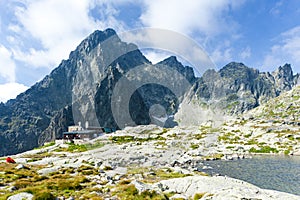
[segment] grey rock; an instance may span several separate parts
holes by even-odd
[[[22,169],[26,169],[28,167],[26,167],[22,164],[20,164],[16,166],[15,169],[19,169],[17,170]]]
[[[9,197],[8,200],[31,200],[33,197],[33,195],[29,193],[23,192],[18,194],[17,194]]]
[[[137,180],[135,180],[131,182],[136,188],[139,192],[140,193],[145,191],[152,190],[152,187],[149,185],[144,183]]]
[[[53,166],[55,167],[44,168],[37,171],[37,173],[44,176],[49,174],[50,173],[56,172],[57,171],[62,167],[58,166]]]

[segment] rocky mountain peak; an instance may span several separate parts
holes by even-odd
[[[80,51],[83,49],[85,49],[88,53],[88,51],[93,49],[99,44],[104,41],[113,36],[117,39],[120,40],[117,35],[115,31],[112,29],[107,29],[103,31],[97,30],[95,31],[91,34],[85,39],[80,44],[75,51]]]
[[[278,90],[282,91],[286,91],[291,90],[294,85],[294,77],[292,68],[290,64],[285,64],[284,66],[280,66],[277,70],[272,73],[273,76],[275,80],[275,84],[276,84]]]
[[[248,67],[242,63],[235,62],[231,62],[222,68],[219,72],[220,76],[234,79],[245,79],[254,78],[259,73],[258,70],[253,69]]]
[[[156,65],[152,65],[142,53],[135,44],[123,42],[112,28],[102,31],[96,30],[80,43],[76,49],[70,53],[70,56],[41,81],[37,83],[21,95],[5,104],[0,104],[0,155],[11,154],[30,149],[52,140],[62,137],[62,133],[67,130],[68,126],[88,121],[91,126],[99,126],[113,128],[125,126],[125,122],[117,123],[113,114],[112,105],[116,98],[130,101],[123,104],[129,105],[129,112],[125,114],[120,110],[113,112],[132,119],[135,125],[142,124],[148,124],[153,121],[149,116],[150,108],[157,104],[161,105],[168,116],[174,115],[187,88],[181,89],[181,93],[177,92],[176,88],[183,88],[182,83],[187,80],[191,83],[185,85],[190,86],[195,79],[192,68],[183,66],[175,57],[171,57]],[[113,96],[116,86],[121,87],[118,83],[123,78],[131,82],[133,78],[140,84],[133,93],[124,92],[130,85],[124,85],[124,89],[119,91],[117,97]],[[168,70],[159,70],[160,64],[175,70],[184,76],[173,76],[167,73]],[[144,83],[142,78],[145,74],[150,76],[157,81],[153,83]],[[144,67],[137,76],[133,75],[140,67]]]
[[[175,56],[171,56],[164,59],[165,60],[158,62],[161,63],[180,63],[181,64],[177,59],[177,57]]]
[[[279,68],[273,72],[273,76],[278,79],[285,78],[287,80],[292,80],[293,78],[293,72],[292,68],[290,64],[286,64],[283,66],[279,66]]]
[[[169,66],[175,69],[180,73],[185,76],[190,83],[191,83],[195,82],[196,78],[195,77],[193,68],[188,66],[184,66],[181,62],[179,62],[176,56],[171,56],[158,63],[156,64],[159,65],[164,65]]]

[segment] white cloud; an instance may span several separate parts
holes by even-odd
[[[247,58],[250,58],[251,56],[251,48],[248,46],[243,50],[242,51],[240,54],[241,59],[243,60]]]
[[[228,39],[231,41],[236,40],[241,36],[238,32],[238,24],[230,16],[230,12],[240,7],[246,1],[215,0],[217,1],[205,0],[192,0],[186,1],[176,0],[172,1],[164,0],[145,0],[144,3],[145,6],[144,11],[140,18],[144,26],[149,27],[166,29],[174,31],[180,34],[184,34],[195,38],[201,45],[202,51],[196,51],[188,45],[187,55],[189,56],[184,58],[193,64],[196,63],[201,63],[201,67],[210,65],[207,61],[207,54],[210,55],[209,61],[211,60],[218,65],[222,64],[225,62],[232,61],[232,55],[233,47],[224,47],[224,40]],[[186,46],[181,46],[176,40],[172,40],[171,46],[177,45],[178,49],[174,52],[183,52]],[[205,56],[203,49],[207,52]]]
[[[214,63],[222,63],[224,66],[224,64],[232,61],[233,60],[232,57],[232,50],[233,52],[232,48],[224,48],[226,49],[221,48],[217,48],[212,52],[211,57]]]
[[[34,39],[41,42],[42,46],[42,50],[38,50],[31,47],[26,52],[19,49],[15,49],[15,58],[24,62],[34,67],[56,67],[50,65],[58,65],[62,58],[66,58],[71,50],[74,50],[81,40],[96,27],[96,22],[91,20],[88,15],[88,8],[89,4],[88,1],[74,0],[67,0],[63,1],[57,0],[39,0],[37,1],[28,1],[25,8],[18,8],[16,12],[17,17],[24,30],[20,32],[17,25],[11,25],[10,29],[18,33],[23,34],[29,33]]]
[[[5,84],[0,84],[0,102],[6,102],[7,100],[16,98],[16,96],[22,92],[26,91],[28,88],[28,87],[22,84],[16,83],[7,83]]]
[[[79,43],[92,32],[97,29],[103,30],[109,27],[113,28],[118,31],[124,28],[124,23],[117,20],[118,11],[112,6],[112,2],[104,0],[37,0],[35,1],[25,0],[17,4],[9,1],[5,4],[11,19],[10,21],[6,22],[6,35],[1,39],[5,40],[5,46],[0,45],[0,81],[6,83],[16,82],[16,76],[28,68],[45,68],[38,71],[44,70],[47,73],[51,69],[58,66],[62,59],[66,59],[71,51],[74,50]],[[120,4],[126,1],[121,1],[113,4]],[[17,69],[15,63],[19,63]]]
[[[145,0],[145,12],[142,14],[141,19],[145,26],[168,29],[180,32],[189,34],[193,32],[193,31],[197,31],[206,35],[213,35],[230,30],[234,25],[233,21],[226,17],[225,13],[229,11],[230,9],[234,9],[238,6],[244,2],[240,1],[218,0],[213,1],[209,0],[191,0],[187,1],[177,0],[172,1],[164,0]]]
[[[171,53],[168,55],[177,55],[187,62],[191,64],[198,73],[201,74],[210,68],[214,68],[215,66],[208,55],[200,45],[196,41],[189,37],[183,34],[174,31],[162,29],[152,28],[143,28],[121,33],[120,36],[123,40],[127,42],[131,42],[137,44],[140,49],[147,49],[162,50]]]
[[[14,82],[16,78],[15,77],[15,71],[16,67],[14,62],[12,59],[12,53],[6,48],[0,44],[0,77],[4,78],[4,80],[10,82]]]
[[[171,56],[172,55],[174,54],[170,53],[167,53],[167,52],[152,50],[153,51],[148,50],[150,51],[143,51],[143,53],[147,59],[151,61],[154,65],[155,64]]]
[[[115,17],[118,13],[108,2],[96,0],[87,1],[87,0],[39,0],[35,1],[26,1],[25,7],[20,7],[16,8],[16,15],[18,20],[18,24],[10,24],[9,29],[17,34],[19,34],[20,38],[28,39],[29,36],[35,41],[40,42],[42,48],[37,48],[34,46],[26,46],[22,49],[15,45],[14,52],[15,59],[24,62],[29,66],[34,67],[47,67],[52,68],[57,66],[62,59],[66,59],[71,51],[75,49],[78,44],[88,35],[97,29],[105,29],[109,27],[117,29],[121,29],[123,23],[117,21]],[[98,13],[97,19],[91,16],[90,14],[91,9],[98,9]],[[105,19],[101,19],[101,17],[105,17]],[[20,30],[20,25],[22,29]]]
[[[291,63],[296,71],[300,72],[300,26],[297,26],[281,34],[278,38],[278,42],[272,46],[268,54],[265,56],[264,61],[264,69],[267,70],[267,69],[277,67],[286,63]]]

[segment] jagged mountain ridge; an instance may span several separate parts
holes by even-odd
[[[71,125],[79,121],[84,122],[88,120],[91,126],[96,125],[113,127],[116,125],[111,114],[110,102],[109,95],[117,81],[127,72],[134,67],[142,65],[152,66],[151,62],[146,59],[134,44],[128,44],[120,40],[115,31],[111,29],[103,31],[96,31],[84,40],[81,43],[74,51],[70,53],[69,59],[62,61],[60,65],[42,80],[20,95],[16,99],[8,101],[6,104],[0,103],[0,155],[12,154],[31,149],[48,141],[62,136],[62,132],[67,130],[67,126]],[[136,93],[133,105],[139,108],[131,112],[135,115],[135,124],[148,124],[150,121],[148,114],[149,107],[153,101],[146,98],[151,92],[156,90],[157,86],[149,84],[145,89],[139,88],[140,92]],[[174,64],[176,70],[192,82],[195,80],[192,68],[184,66],[174,58],[170,61],[166,60],[164,65],[170,65]],[[168,92],[170,98],[165,101],[166,110],[170,112],[169,114],[175,114],[178,105],[172,109],[167,101],[179,103],[176,97],[166,88],[159,88],[159,94],[162,100]],[[175,77],[169,77],[168,82],[178,82]],[[93,112],[98,113],[104,113],[104,115],[93,115]],[[99,98],[104,95],[109,98],[105,99]],[[142,99],[140,94],[144,90]],[[94,109],[96,108],[101,110],[100,112]],[[99,101],[95,102],[98,97]]]
[[[213,108],[218,108],[225,111],[230,114],[238,114],[252,109],[264,103],[270,99],[278,96],[283,92],[290,90],[296,85],[300,83],[299,74],[294,75],[290,64],[286,64],[272,73],[266,72],[260,72],[256,69],[250,68],[241,63],[231,62],[217,72],[214,70],[209,70],[200,78],[196,82],[191,89],[186,97],[187,101],[191,102],[191,101],[196,100],[196,102],[202,101],[201,102],[211,106]]]
[[[256,107],[259,103],[279,95],[282,90],[288,90],[299,82],[299,75],[294,76],[289,69],[289,65],[280,68],[271,75],[270,73],[260,73],[256,70],[247,67],[240,63],[230,63],[218,72],[211,70],[207,71],[201,78],[195,78],[192,67],[185,67],[173,56],[155,65],[148,61],[138,49],[136,45],[122,42],[113,29],[108,29],[104,31],[96,31],[88,37],[70,54],[69,59],[62,61],[60,65],[41,81],[37,83],[28,90],[13,100],[0,104],[0,155],[12,154],[30,149],[61,136],[68,126],[80,121],[88,120],[91,125],[114,127],[118,126],[112,114],[111,105],[112,92],[118,81],[129,71],[138,66],[144,65],[151,75],[157,74],[159,67],[166,66],[180,74],[172,77],[167,71],[159,72],[157,76],[167,80],[169,88],[159,84],[146,84],[139,88],[132,94],[129,104],[131,116],[136,124],[148,124],[152,122],[148,114],[152,105],[162,104],[168,115],[174,115],[182,101],[194,99],[200,102],[204,100],[208,102],[212,101],[219,102],[223,99],[231,99],[236,100],[236,96],[246,102],[240,107],[234,104],[230,107],[226,106],[221,108],[233,113],[250,109]],[[190,83],[191,89],[186,88],[187,93],[184,100],[181,94],[176,96],[170,88],[177,87],[186,80]],[[234,77],[230,71],[237,73],[243,71],[243,77],[238,74]],[[252,84],[252,78],[263,79]],[[251,95],[245,95],[250,89]],[[144,76],[139,73],[140,78]]]

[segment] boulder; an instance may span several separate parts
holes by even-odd
[[[188,200],[188,197],[182,194],[177,194],[173,195],[171,198],[170,196],[170,200],[178,200],[176,199],[184,200]]]
[[[57,171],[62,167],[58,166],[53,166],[55,167],[44,168],[37,171],[38,173],[39,174],[44,176],[50,174],[48,173],[52,173]]]
[[[17,194],[9,197],[8,200],[32,200],[33,196],[32,194],[24,192]]]
[[[132,182],[132,183],[136,188],[139,192],[140,193],[145,191],[152,190],[152,187],[149,185],[139,181],[135,180],[133,181]]]
[[[14,168],[18,170],[23,169],[30,169],[22,164],[20,164],[18,165]]]

